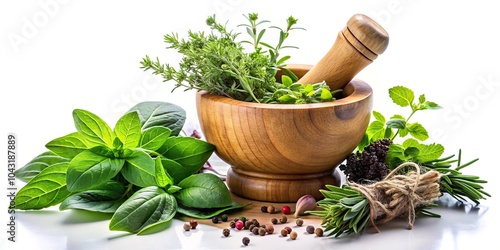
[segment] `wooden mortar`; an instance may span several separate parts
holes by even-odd
[[[216,146],[216,154],[232,167],[227,172],[227,184],[232,193],[248,199],[273,202],[294,202],[303,195],[309,194],[318,199],[323,197],[319,190],[324,188],[325,184],[340,185],[340,175],[334,175],[335,169],[356,147],[364,135],[370,119],[372,104],[372,88],[361,80],[351,80],[360,70],[372,62],[387,46],[387,34],[375,22],[363,15],[355,15],[350,19],[346,28],[340,32],[336,42],[327,54],[316,66],[304,65],[291,65],[287,66],[300,78],[300,83],[315,83],[325,80],[332,89],[344,89],[344,98],[331,102],[308,104],[264,104],[241,101],[204,92],[197,93],[197,110],[201,128],[207,141]],[[357,38],[353,46],[353,36]]]

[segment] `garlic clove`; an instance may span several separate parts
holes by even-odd
[[[304,214],[305,211],[314,210],[316,207],[316,202],[315,198],[311,195],[304,195],[298,199],[296,203],[296,207],[294,215],[295,219],[296,218],[301,215],[305,215]]]

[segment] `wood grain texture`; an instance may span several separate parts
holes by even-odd
[[[336,40],[332,47],[316,65],[298,81],[302,83],[314,83],[324,81],[329,85],[331,89],[342,89],[363,69],[384,52],[388,45],[389,37],[386,31],[377,23],[367,16],[360,14],[356,14],[349,19],[345,28],[339,32]]]
[[[278,202],[293,202],[305,194],[319,195],[319,190],[326,184],[336,183],[332,171],[354,150],[362,138],[368,125],[372,106],[372,90],[369,85],[359,80],[353,80],[344,89],[346,97],[333,102],[323,103],[290,105],[286,104],[264,104],[244,102],[203,92],[197,93],[197,111],[202,131],[207,141],[216,146],[216,155],[233,167],[228,173],[228,185],[231,191],[246,198]]]

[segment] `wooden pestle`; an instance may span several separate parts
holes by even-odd
[[[332,90],[343,89],[354,77],[359,72],[368,65],[387,49],[389,39],[388,34],[380,25],[370,18],[362,14],[356,14],[349,19],[345,28],[339,32],[336,40],[334,44],[324,57],[305,74],[298,82],[303,84],[320,82],[325,81]]]

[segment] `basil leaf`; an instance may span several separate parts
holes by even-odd
[[[177,136],[180,132],[185,123],[186,115],[185,111],[181,107],[174,104],[163,102],[141,102],[130,109],[129,112],[136,111],[139,115],[140,120],[141,122],[142,130],[152,127],[157,126],[162,126],[168,128],[172,131],[172,135]]]
[[[105,184],[80,193],[74,194],[70,196],[63,201],[59,207],[60,210],[76,209],[99,212],[106,213],[114,213],[118,208],[126,199],[121,198],[125,195],[126,190],[125,186],[121,183],[116,181],[111,180]]]
[[[392,99],[394,103],[402,107],[410,106],[413,103],[414,99],[414,92],[410,89],[406,87],[402,86],[396,86],[389,89],[389,95],[391,99]]]
[[[155,186],[157,185],[156,178],[155,165],[155,161],[146,153],[142,151],[138,150],[125,150],[128,152],[126,154],[127,156],[125,164],[121,171],[122,176],[129,182],[135,185],[140,187]]]
[[[140,139],[139,146],[140,147],[147,150],[155,151],[161,147],[170,136],[172,131],[169,129],[165,127],[157,126],[156,126],[145,129],[143,132]]]
[[[155,186],[151,186],[140,189],[136,192],[119,207],[111,219],[109,229],[115,231],[125,231],[133,233],[139,233],[149,228],[170,221],[175,216],[177,208],[177,203],[175,197],[165,192],[162,188]]]
[[[91,188],[105,183],[118,174],[124,165],[124,159],[116,159],[110,158],[97,154],[90,149],[85,151],[84,151],[76,156],[70,161],[66,178],[67,187],[71,192],[75,192],[87,190]]]
[[[183,189],[174,194],[180,204],[190,207],[197,208],[216,208],[225,207],[231,205],[232,201],[230,193],[225,184],[221,179],[213,174],[207,173],[202,173],[189,176],[182,181],[177,185]]]
[[[66,174],[68,167],[67,161],[62,163],[58,163],[44,169],[19,190],[15,197],[15,208],[24,210],[33,209],[43,209],[58,204],[68,197],[71,194],[66,187]]]
[[[162,162],[161,157],[157,157],[155,160],[155,168],[157,184],[158,186],[163,188],[170,185],[173,185],[174,183],[172,179],[165,170],[162,164]]]
[[[59,156],[52,152],[48,151],[37,156],[29,162],[24,166],[16,170],[15,173],[16,178],[26,182],[30,181],[32,179],[45,169],[55,164],[66,162],[69,162],[69,159]]]
[[[172,177],[174,184],[178,183],[187,177],[193,174],[189,169],[173,160],[162,157],[161,160],[162,165],[168,174]]]
[[[141,136],[141,123],[137,112],[129,112],[122,116],[117,122],[115,126],[114,131],[116,135],[120,140],[123,144],[123,148],[136,148],[139,143]]]
[[[183,171],[186,177],[196,172],[203,166],[214,151],[215,150],[215,146],[204,141],[195,138],[189,137],[170,137],[156,152],[162,155],[166,158],[170,159],[182,165],[184,169]],[[175,179],[179,181],[178,176],[174,176]],[[169,171],[170,174],[174,174],[173,173]]]
[[[106,145],[113,148],[113,141],[115,136],[109,125],[96,115],[90,112],[85,110],[75,109],[73,112],[73,116],[76,129],[80,134],[88,146]]]
[[[251,204],[252,203],[240,204],[233,202],[232,204],[226,207],[221,208],[209,209],[197,209],[183,206],[180,204],[178,205],[177,212],[178,212],[187,216],[199,219],[208,219],[218,215],[224,212],[226,212],[232,210],[240,209],[246,206]]]
[[[46,148],[50,150],[56,154],[62,157],[68,158],[72,158],[88,148],[83,138],[78,132],[75,132],[55,139],[46,144]]]

